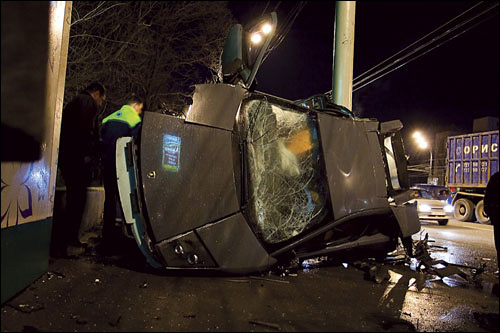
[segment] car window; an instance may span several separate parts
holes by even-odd
[[[419,190],[421,198],[428,199],[434,199],[431,193],[427,191],[423,190]]]
[[[299,234],[316,222],[317,218],[325,208],[327,192],[320,161],[320,148],[316,120],[312,114],[295,110],[292,106],[288,107],[280,104],[270,102],[262,98],[246,100],[240,111],[240,119],[243,123],[243,135],[245,143],[245,152],[248,176],[248,217],[253,227],[266,243],[276,243],[285,241]]]

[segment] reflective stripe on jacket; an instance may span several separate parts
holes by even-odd
[[[117,111],[116,111],[107,117],[103,119],[102,124],[104,124],[109,121],[113,120],[114,121],[118,121],[123,122],[128,124],[130,128],[132,128],[142,121],[140,117],[134,109],[129,105],[123,105],[121,109]]]
[[[129,136],[136,137],[139,135],[141,120],[140,116],[137,113],[130,105],[124,105],[120,110],[116,111],[102,121],[102,126],[101,130],[102,158],[105,165],[114,165],[116,145],[117,138]]]

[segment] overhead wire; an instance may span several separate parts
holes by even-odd
[[[414,57],[392,69],[378,76],[376,75],[393,66],[405,59],[424,49],[432,44],[437,42],[456,30],[460,28],[474,20],[480,16],[493,9],[498,6],[498,2],[492,6],[473,17],[460,24],[457,25],[441,34],[430,41],[420,46],[411,52],[397,59],[390,64],[386,66],[372,74],[356,82],[357,77],[353,81],[353,92],[360,89],[373,82],[396,70],[413,61],[417,59],[438,47],[450,41],[475,27],[480,24],[496,15],[496,14],[490,16],[483,19],[477,23],[456,34],[451,36],[435,46]],[[376,77],[360,87],[359,85],[373,77]]]
[[[420,54],[419,54],[405,62],[376,77],[362,85],[358,86],[360,84],[365,80],[359,82],[353,83],[353,92],[354,92],[381,78],[394,71],[415,60],[435,49],[452,40],[466,32],[474,28],[478,25],[490,19],[496,15],[496,14],[489,16],[475,24],[456,34],[450,37],[442,42]],[[389,66],[375,73],[374,75],[379,73],[391,66]],[[368,79],[374,76],[368,76],[367,79]],[[400,60],[408,57],[406,56]]]
[[[270,3],[270,1],[267,1],[266,5],[261,15],[262,17],[264,15]]]
[[[307,1],[300,1],[290,10],[287,16],[284,21],[284,23],[279,25],[280,29],[276,33],[267,50],[262,60],[262,64],[271,52],[281,44],[291,29],[295,21],[300,13],[307,3]],[[275,7],[274,12],[281,2],[279,2]]]
[[[278,1],[278,2],[273,10],[274,11],[276,11],[281,3],[281,1]]]
[[[435,32],[446,26],[460,17],[464,15],[468,12],[472,10],[476,7],[483,3],[485,1],[482,1],[456,16],[440,26],[424,36],[414,42],[393,55],[374,66],[363,73],[357,76],[354,80],[360,79],[363,76],[372,71],[376,68],[380,66],[382,64],[388,61],[401,53],[406,50],[423,40]]]
[[[375,76],[387,69],[397,64],[401,61],[409,57],[444,38],[449,34],[474,20],[498,6],[498,2],[476,15],[458,24],[442,33],[437,37],[436,37],[403,56],[395,60],[390,64],[360,80],[360,78],[380,66],[409,48],[415,45],[431,35],[470,11],[482,3],[480,2],[445,23],[432,31],[413,43],[363,73],[357,77],[353,79],[353,92],[360,89],[373,82],[413,61],[451,40],[470,30],[480,24],[498,14],[495,13],[460,32],[452,36],[435,46],[414,57],[394,68],[376,77]],[[360,86],[358,85],[374,77],[375,78]],[[330,90],[324,94],[331,94],[332,90]]]

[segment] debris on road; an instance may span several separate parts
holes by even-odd
[[[376,282],[378,284],[382,283],[385,280],[389,280],[390,276],[389,275],[388,269],[386,266],[382,265],[376,265],[369,268],[369,276],[371,280]]]
[[[269,278],[260,277],[256,276],[249,276],[250,279],[260,280],[279,283],[283,283],[287,284],[291,282],[286,280],[281,280]]]
[[[248,283],[251,281],[247,279],[228,279],[225,281],[229,282],[238,283]]]
[[[85,325],[89,322],[87,320],[83,319],[76,319],[76,323],[80,325]]]
[[[55,276],[57,276],[59,278],[65,278],[65,275],[61,273],[53,271],[54,272],[49,271],[45,274],[47,274],[47,279],[50,280]]]
[[[25,313],[30,313],[45,309],[45,307],[41,304],[30,305],[28,304],[20,304],[18,305],[10,304],[11,303],[7,304],[6,305],[18,311]]]
[[[432,258],[431,253],[437,251],[449,251],[446,246],[428,245],[435,240],[429,240],[426,232],[425,238],[413,242],[413,257],[409,257],[405,252],[404,248],[400,247],[396,250],[390,253],[382,262],[378,261],[373,258],[352,262],[352,266],[365,272],[367,279],[379,284],[391,278],[388,271],[391,267],[401,266],[405,266],[417,274],[411,277],[415,279],[410,286],[415,285],[419,292],[424,288],[426,282],[436,277],[441,279],[455,275],[457,275],[471,283],[476,283],[479,275],[485,271],[486,267],[486,262],[479,267],[450,263]],[[316,263],[320,263],[319,259]]]
[[[281,329],[280,325],[272,323],[262,321],[254,320],[249,320],[249,323],[256,325],[258,325],[274,329],[278,330],[282,330]]]
[[[415,257],[419,262],[416,269],[419,271],[425,270],[429,274],[433,274],[442,278],[454,275],[458,275],[470,282],[472,282],[476,279],[478,275],[484,272],[486,265],[484,264],[479,268],[464,265],[449,263],[443,260],[436,260],[432,258],[428,250],[429,249],[428,240],[428,232],[423,239],[416,242],[414,251]],[[459,268],[465,268],[470,270],[469,274]]]
[[[116,320],[112,322],[108,322],[109,325],[113,327],[114,327],[118,326],[122,317],[121,314]]]

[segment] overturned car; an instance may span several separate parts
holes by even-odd
[[[292,258],[304,259],[372,245],[381,245],[384,253],[394,250],[400,237],[410,248],[412,235],[420,230],[416,207],[405,203],[408,184],[405,154],[400,133],[402,126],[400,121],[380,123],[372,119],[355,118],[350,111],[330,103],[321,96],[295,102],[248,89],[251,84],[226,83],[197,85],[186,116],[182,118],[145,111],[140,141],[122,137],[117,143],[117,171],[120,199],[127,227],[146,259],[153,267],[173,269],[210,269],[233,273],[244,273],[267,270],[280,261]],[[237,66],[226,66],[228,77],[235,77],[241,67],[241,52],[234,52]],[[255,76],[255,69],[240,73],[246,83]],[[237,36],[242,36],[242,28],[234,30]]]
[[[387,252],[395,248],[398,237],[407,238],[420,230],[416,206],[402,204],[406,199],[397,200],[407,190],[406,161],[399,131],[402,127],[399,121],[385,123],[348,116],[340,111],[315,111],[285,100],[258,92],[250,93],[238,85],[197,85],[192,104],[185,119],[149,112],[145,112],[140,143],[128,138],[119,139],[117,146],[117,166],[120,197],[125,219],[142,252],[153,267],[211,269],[241,273],[268,269],[283,257],[295,256],[299,259],[330,254],[339,250],[379,243],[387,243]]]

